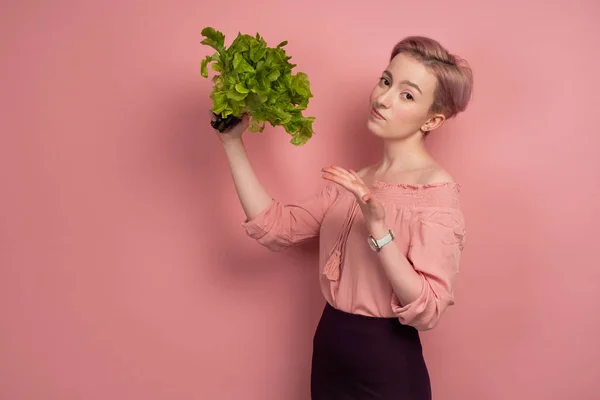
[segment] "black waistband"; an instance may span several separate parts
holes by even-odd
[[[327,302],[323,311],[322,320],[325,323],[329,323],[333,324],[340,329],[348,329],[353,331],[370,332],[392,331],[396,334],[418,335],[418,331],[414,327],[402,324],[397,318],[378,317],[368,316],[346,312],[335,308]]]

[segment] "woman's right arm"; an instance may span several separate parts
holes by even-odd
[[[229,130],[223,133],[217,132],[223,145],[237,194],[242,207],[246,215],[249,220],[253,219],[271,204],[272,199],[258,180],[251,165],[241,137],[243,133],[248,127],[249,119],[245,114],[242,121]]]
[[[254,238],[257,242],[273,251],[281,251],[286,248],[319,235],[322,221],[329,207],[336,197],[333,185],[329,185],[316,194],[301,202],[290,204],[285,204],[274,199],[268,194],[259,181],[251,165],[241,138],[242,134],[247,128],[249,124],[249,117],[244,114],[243,121],[224,133],[217,132],[223,144],[239,200],[247,218],[242,225],[250,237]]]

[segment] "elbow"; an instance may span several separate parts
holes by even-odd
[[[435,295],[432,291],[426,290],[413,302],[401,307],[395,295],[392,304],[394,313],[400,322],[405,325],[411,326],[420,331],[427,331],[435,328],[438,324],[446,309],[455,303],[451,295],[439,296]]]
[[[417,330],[422,332],[430,330],[436,327],[440,319],[441,314],[436,314],[430,317],[424,318],[421,316],[417,316],[414,320],[405,322],[406,324],[412,326]],[[401,323],[403,321],[400,319]]]
[[[281,238],[273,237],[269,237],[269,234],[255,240],[259,243],[259,244],[270,251],[275,253],[279,253],[283,252],[292,246],[292,242],[288,240],[281,240]]]
[[[255,241],[260,245],[272,252],[282,252],[292,246],[293,242],[290,238],[271,227],[266,227],[255,225],[257,224],[246,223],[244,226],[247,236]]]

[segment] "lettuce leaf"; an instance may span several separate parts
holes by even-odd
[[[209,76],[208,67],[217,72],[212,79],[214,86],[210,96],[212,100],[212,111],[225,118],[231,115],[238,117],[247,112],[252,118],[249,131],[262,132],[267,122],[273,127],[282,126],[288,134],[292,136],[291,143],[298,146],[304,144],[312,137],[314,117],[305,117],[303,113],[313,96],[307,74],[300,72],[293,75],[292,70],[297,66],[289,61],[291,57],[287,55],[284,48],[288,42],[282,42],[275,47],[268,47],[266,42],[258,33],[254,36],[239,33],[227,49],[224,34],[211,27],[207,27],[202,30],[202,35],[206,38],[200,42],[213,48],[216,52],[205,57],[201,62],[201,76],[205,78]]]

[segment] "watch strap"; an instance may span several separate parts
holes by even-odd
[[[388,244],[394,240],[394,232],[390,229],[389,228],[388,233],[388,234],[383,237],[379,239],[375,239],[371,234],[369,237],[371,241],[374,245],[376,251],[379,252],[384,246]]]

